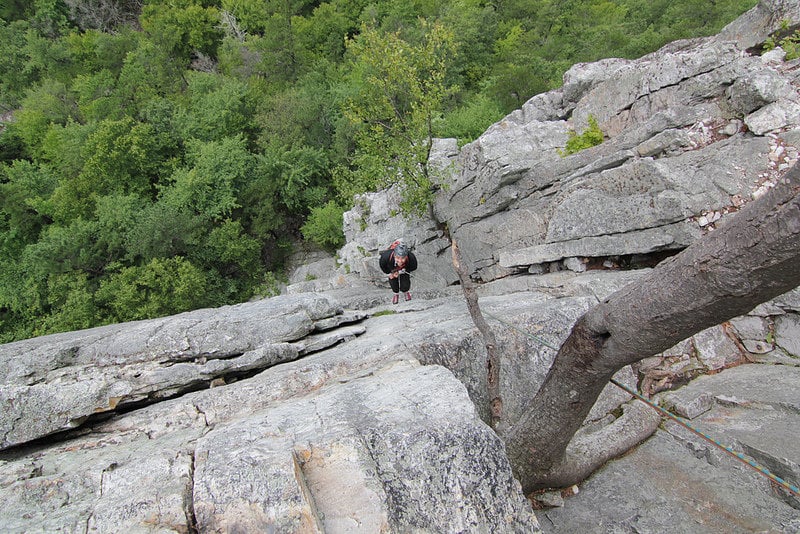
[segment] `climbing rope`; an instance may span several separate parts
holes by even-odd
[[[740,453],[714,439],[693,427],[684,419],[675,415],[621,383],[612,378],[610,382],[619,387],[664,415],[725,452],[768,478],[796,496],[800,498],[800,489],[772,473],[768,470]]]
[[[610,382],[640,400],[666,417],[672,420],[710,443],[772,481],[797,497],[800,497],[800,488],[771,473],[768,469],[747,458],[742,454],[723,444],[700,431],[695,428],[682,418],[675,415],[616,380],[612,378]],[[538,343],[553,350],[558,351],[559,349],[551,344],[490,313],[483,311],[485,315],[534,340]]]

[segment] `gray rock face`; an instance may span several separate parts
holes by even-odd
[[[660,430],[644,444],[595,474],[576,495],[568,497],[562,506],[538,512],[543,531],[550,534],[590,531],[661,532],[668,530],[697,533],[740,532],[797,532],[800,527],[799,501],[772,485],[769,480],[683,427],[668,420]],[[800,453],[791,430],[799,423],[797,385],[800,369],[796,367],[756,365],[743,365],[718,374],[705,376],[669,395],[668,403],[679,412],[692,413],[699,402],[707,408],[693,415],[691,425],[751,459],[786,480],[798,480],[797,463]]]
[[[449,149],[435,151],[439,168],[450,169],[435,204],[436,219],[447,222],[475,279],[488,281],[568,258],[609,258],[683,249],[763,190],[798,160],[798,137],[791,132],[800,129],[800,87],[793,64],[751,54],[753,35],[765,37],[785,20],[800,23],[800,8],[796,1],[764,1],[716,37],[675,42],[637,60],[607,59],[595,63],[574,65],[564,76],[563,87],[535,97],[486,131],[480,138],[456,151],[448,139],[440,142]],[[399,236],[409,236],[418,247],[418,256],[433,283],[453,280],[446,251],[448,244],[433,230],[435,223],[403,220],[382,207],[397,204],[390,193],[363,196],[361,205],[345,217],[348,244],[342,252],[343,260],[371,279],[380,280],[363,262],[374,263],[378,247]],[[557,152],[565,146],[569,130],[583,132],[590,116],[596,118],[607,139],[600,145],[563,158]],[[359,217],[369,223],[362,227],[351,222]]]
[[[302,339],[314,331],[316,321],[336,315],[340,311],[331,300],[318,295],[304,294],[209,310],[199,310],[161,319],[99,328],[70,334],[49,336],[0,346],[0,373],[3,377],[3,387],[0,391],[0,448],[17,445],[46,435],[80,426],[88,417],[150,400],[162,399],[203,385],[216,378],[252,372],[298,357],[298,349],[288,342]]]
[[[460,383],[441,367],[398,364],[337,387],[324,389],[318,395],[286,403],[248,419],[210,432],[198,442],[194,497],[197,526],[201,531],[292,532],[400,532],[420,529],[434,532],[495,531],[523,532],[537,529],[535,518],[511,473],[498,437],[479,420]],[[282,428],[296,428],[289,434],[269,430]]]
[[[363,195],[344,220],[347,242],[337,259],[311,254],[293,273],[284,296],[232,306],[0,345],[0,523],[4,532],[539,532],[539,522],[511,473],[501,440],[487,425],[486,349],[469,317],[450,262],[450,245],[436,221],[399,216],[396,190]],[[439,139],[431,164],[448,184],[438,195],[434,211],[458,239],[473,278],[480,280],[480,304],[502,350],[503,430],[513,426],[544,379],[559,346],[584,311],[645,272],[614,270],[625,258],[679,250],[717,226],[750,199],[763,194],[798,158],[800,123],[797,68],[776,54],[762,60],[746,52],[786,19],[800,23],[798,0],[765,0],[714,38],[677,42],[639,60],[611,59],[570,68],[560,89],[534,97],[464,148]],[[621,459],[611,461],[569,498],[550,491],[540,502],[560,507],[537,512],[546,532],[628,529],[640,532],[798,531],[798,503],[751,474],[728,468],[723,456],[666,424],[657,432],[658,416],[618,386],[608,385],[569,448],[580,456],[598,455],[612,443],[644,444]],[[776,440],[797,426],[797,369],[800,356],[800,292],[794,290],[728,323],[702,332],[617,374],[616,379],[690,418],[797,485],[800,474],[796,443]],[[421,264],[412,281],[414,299],[392,307],[376,254],[399,236],[412,246]],[[596,117],[608,138],[603,144],[564,158],[559,155],[571,129],[583,130],[590,116]]]
[[[330,317],[313,316],[329,330],[284,343],[294,348],[296,360],[266,363],[264,370],[246,379],[221,373],[219,385],[164,400],[151,397],[149,405],[108,412],[110,419],[90,419],[73,431],[56,435],[36,422],[51,420],[51,405],[72,409],[74,391],[95,391],[115,381],[107,375],[79,374],[92,364],[62,362],[26,377],[34,386],[52,376],[80,376],[69,391],[53,386],[51,404],[38,406],[34,389],[2,387],[14,393],[13,405],[26,410],[0,414],[4,428],[28,427],[29,439],[47,438],[33,446],[21,444],[0,453],[0,522],[8,532],[73,530],[167,532],[287,531],[336,532],[421,531],[537,532],[536,519],[512,476],[499,437],[480,420],[486,416],[485,351],[457,291],[437,299],[411,301],[396,307],[341,312],[339,308],[371,300],[364,294],[337,301],[335,293],[313,296],[325,302]],[[502,374],[505,426],[513,424],[543,379],[559,345],[578,316],[592,305],[642,273],[589,271],[581,274],[564,272],[502,280],[481,286],[481,305],[505,352]],[[691,378],[730,362],[730,340],[722,326],[701,333],[636,370],[626,369],[615,378],[633,388],[643,379],[666,378],[678,383],[688,366]],[[651,413],[628,403],[631,396],[610,384],[591,412],[575,446],[589,455],[625,432],[631,447],[652,432]],[[773,329],[772,323],[795,321],[800,298],[792,292],[733,322],[741,335],[765,344],[774,339],[775,349],[756,356],[766,362],[798,359],[780,347],[790,345],[791,329]],[[98,347],[97,331],[84,331],[2,346],[8,355],[17,346],[44,355],[65,345]],[[241,305],[242,316],[269,308],[279,317],[301,303],[318,310],[319,302],[284,297]],[[118,326],[115,347],[132,347],[143,329],[162,324],[162,319]],[[671,402],[688,415],[703,413],[702,404],[680,392]],[[182,391],[197,379],[193,374],[166,374],[171,390]],[[216,335],[241,331],[243,325],[218,321]],[[717,389],[748,392],[746,378]],[[791,450],[786,462],[788,466],[800,464]],[[784,424],[777,417],[766,436]],[[717,380],[743,366],[712,375]],[[120,363],[115,372],[126,377],[126,365]],[[749,452],[766,446],[751,440]],[[183,322],[202,332],[201,322]],[[770,365],[788,381],[792,376]],[[265,348],[276,338],[264,335]],[[750,395],[777,405],[783,402]],[[318,344],[319,337],[335,340]]]
[[[337,344],[272,367],[254,376],[166,400],[149,399],[152,405],[120,413],[108,421],[90,421],[72,433],[55,436],[33,448],[18,445],[0,454],[0,491],[5,505],[0,513],[0,522],[8,532],[75,530],[159,532],[221,532],[238,531],[364,532],[421,530],[441,532],[483,531],[504,532],[537,532],[536,519],[512,475],[499,438],[480,420],[463,384],[442,366],[421,366],[413,356],[422,336],[435,337],[435,331],[416,330],[411,325],[461,318],[462,325],[469,321],[464,310],[448,304],[449,300],[435,301],[415,312],[371,318],[358,334],[346,323],[327,332],[346,331]],[[50,420],[50,407],[36,405],[33,392],[18,388],[12,403],[26,406],[26,412],[0,414],[5,427],[17,428],[25,420],[33,440],[36,420]],[[113,378],[85,374],[73,387],[93,391]],[[69,408],[72,393],[53,387],[53,404]],[[144,323],[119,328],[116,342],[125,346],[126,327],[135,335]],[[178,390],[192,377],[173,374],[171,388]],[[290,310],[296,299],[276,298],[272,303]],[[40,349],[61,346],[59,336],[51,336]],[[61,366],[44,372],[68,374],[81,370]],[[264,309],[265,303],[249,303],[243,309]],[[74,333],[62,336],[81,348]],[[217,322],[220,335],[232,325]],[[51,430],[41,427],[37,435],[46,436]],[[86,340],[93,343],[92,331],[87,331]],[[116,372],[125,374],[124,364]]]

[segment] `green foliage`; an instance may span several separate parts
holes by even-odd
[[[332,145],[337,119],[341,115],[336,105],[333,86],[341,76],[333,66],[326,64],[321,64],[318,71],[314,71],[300,77],[296,83],[284,89],[270,93],[262,100],[257,118],[260,130],[259,144],[266,149],[275,144],[275,139],[280,139],[284,145],[308,145],[316,148],[325,149]]]
[[[31,7],[29,0],[4,0],[0,5],[0,19],[8,21],[14,21],[26,18]]]
[[[445,101],[457,89],[445,85],[448,58],[455,53],[453,34],[440,24],[426,24],[422,22],[423,34],[419,43],[411,43],[402,39],[399,32],[384,35],[364,25],[359,36],[348,42],[348,50],[351,55],[352,82],[358,91],[347,100],[345,112],[352,122],[361,126],[356,134],[357,148],[352,160],[357,174],[365,176],[358,181],[365,183],[399,184],[403,195],[403,208],[405,213],[418,214],[425,211],[432,197],[434,182],[427,165],[433,139],[433,121],[440,115]]]
[[[204,254],[207,265],[226,277],[240,279],[252,285],[256,282],[253,278],[260,274],[260,253],[261,245],[257,240],[245,234],[240,221],[225,220],[221,225],[214,228],[209,234],[204,243]]]
[[[438,137],[448,138],[453,137],[458,139],[459,147],[476,139],[486,131],[486,125],[495,123],[503,117],[502,107],[482,93],[471,96],[466,102],[457,108],[445,114],[444,118],[436,125],[436,132]]]
[[[344,210],[335,201],[329,201],[321,206],[314,208],[302,228],[303,236],[308,240],[328,250],[334,250],[340,247],[344,244],[343,224],[343,214]]]
[[[99,232],[99,224],[95,221],[76,219],[67,226],[50,225],[43,231],[39,240],[25,249],[22,260],[28,272],[42,280],[48,275],[53,274],[66,273],[72,271],[85,271],[89,273],[101,273],[106,265],[109,257],[106,237]]]
[[[89,74],[104,70],[111,72],[116,76],[120,73],[128,53],[136,50],[141,40],[140,34],[129,29],[123,29],[122,31],[111,33],[106,33],[95,30],[89,30],[81,33],[74,31],[64,37],[64,42],[69,52],[70,57],[80,70],[79,74]]]
[[[38,79],[37,73],[31,71],[28,65],[29,56],[26,52],[27,40],[27,34],[30,27],[27,21],[20,20],[7,23],[0,18],[0,109],[9,109],[15,107],[25,94],[25,89]]]
[[[30,90],[22,102],[22,107],[15,115],[14,131],[23,142],[28,154],[35,157],[40,155],[41,144],[51,124],[66,124],[69,118],[76,114],[76,108],[74,100],[63,83],[47,80],[41,85]]]
[[[124,109],[122,100],[119,94],[115,93],[116,83],[116,77],[108,70],[104,69],[94,73],[76,76],[73,83],[72,90],[77,94],[77,104],[84,121],[97,122],[107,119],[118,120],[124,118]]]
[[[308,213],[311,208],[321,205],[327,195],[326,184],[329,180],[329,166],[326,155],[322,150],[309,147],[300,147],[273,152],[271,164],[274,177],[279,185],[278,194],[281,202],[289,212],[301,214]]]
[[[186,207],[172,205],[164,201],[160,201],[154,204],[146,205],[137,213],[133,213],[131,223],[124,235],[125,260],[133,263],[144,262],[161,257],[185,256],[201,242],[203,232],[207,231],[210,224],[206,219],[193,213]]]
[[[187,142],[187,166],[177,170],[171,177],[171,185],[163,189],[161,199],[169,205],[179,209],[186,209],[195,214],[214,220],[221,220],[231,215],[234,210],[240,207],[237,197],[238,190],[251,173],[255,163],[255,157],[247,150],[245,140],[240,137],[229,137],[219,141],[205,142],[194,140]]]
[[[280,294],[280,287],[281,283],[286,283],[286,281],[281,279],[273,272],[270,271],[265,273],[261,282],[253,290],[252,296],[257,297],[267,298],[276,296]]]
[[[568,139],[564,150],[558,150],[559,154],[563,157],[576,153],[584,149],[592,147],[601,144],[604,139],[604,135],[598,124],[597,119],[591,115],[588,118],[588,127],[583,133],[579,134],[574,130],[568,131]]]
[[[779,46],[785,51],[785,60],[790,61],[800,57],[800,29],[796,29],[793,33],[789,30],[789,21],[782,21],[781,28],[776,34],[769,36],[765,42],[763,48],[764,52],[770,51]]]
[[[38,329],[41,334],[84,329],[94,326],[99,323],[99,314],[93,296],[89,274],[78,271],[73,271],[68,273],[52,275],[48,277],[47,284],[48,306],[51,312],[43,317]]]
[[[33,5],[33,15],[31,18],[32,25],[39,33],[48,38],[53,38],[58,36],[65,32],[69,25],[67,18],[67,6],[59,0],[34,0]]]
[[[333,250],[343,243],[342,215],[357,194],[395,184],[403,194],[402,211],[407,215],[425,210],[437,188],[447,186],[426,167],[433,137],[453,137],[466,144],[535,94],[560,86],[563,73],[576,62],[609,57],[639,57],[675,39],[713,34],[758,0],[569,0],[437,1],[291,0],[123,0],[102,6],[93,0],[7,0],[0,10],[0,342],[116,321],[144,318],[278,293],[281,262],[300,235]],[[603,140],[592,128],[579,135],[573,132],[568,151]],[[787,29],[772,38],[792,56],[797,37]]]
[[[192,0],[179,0],[166,5],[162,2],[149,2],[144,5],[139,19],[143,29],[158,46],[171,54],[188,59],[190,54],[194,51],[213,56],[216,51],[216,46],[222,35],[220,28],[220,14],[216,7],[202,5],[205,3]]]
[[[141,195],[150,194],[152,182],[156,179],[158,171],[158,161],[152,157],[158,150],[151,126],[126,117],[120,120],[105,120],[96,127],[87,138],[80,150],[84,162],[80,172],[75,178],[61,181],[51,197],[53,219],[58,222],[65,223],[77,217],[90,218],[94,212],[96,199],[101,196],[116,193],[133,193]]]
[[[236,79],[208,73],[191,71],[187,75],[188,84],[187,91],[187,106],[177,114],[176,121],[182,137],[186,139],[194,138],[203,141],[211,141],[243,134],[247,135],[254,127],[251,120],[254,110],[249,100],[248,88],[246,84]]]
[[[36,165],[24,160],[18,160],[0,169],[0,218],[5,221],[8,229],[6,236],[7,240],[13,238],[17,245],[24,245],[34,243],[38,240],[41,231],[49,221],[44,209],[45,201],[50,195],[56,184],[56,177],[45,167]],[[7,241],[5,246],[11,245],[11,241]]]
[[[199,308],[209,304],[208,296],[209,282],[207,275],[200,269],[182,257],[165,258],[156,258],[144,265],[122,268],[103,281],[95,295],[98,305],[110,310],[109,316],[116,322],[129,321],[163,316]]]
[[[235,19],[238,28],[242,33],[257,34],[262,34],[266,27],[270,17],[268,6],[269,0],[221,0],[221,9],[227,12]]]
[[[275,175],[272,159],[261,155],[256,158],[255,169],[250,178],[242,187],[239,197],[242,205],[241,212],[241,220],[248,233],[266,244],[272,242],[281,228],[285,226],[287,213],[280,207],[280,184]]]
[[[52,123],[42,140],[39,159],[55,172],[62,179],[72,179],[79,175],[85,163],[85,153],[84,146],[88,139],[97,128],[96,124],[80,124],[70,118],[64,125]]]
[[[134,115],[141,109],[145,108],[151,100],[171,94],[180,94],[184,87],[183,78],[183,71],[189,62],[188,58],[176,57],[170,55],[169,51],[149,40],[143,39],[138,45],[136,49],[127,53],[117,81],[117,92],[125,104],[126,113]]]

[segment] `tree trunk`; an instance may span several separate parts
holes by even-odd
[[[702,330],[748,312],[758,305],[800,285],[800,165],[795,165],[776,187],[763,197],[750,203],[723,226],[705,236],[679,254],[663,262],[642,279],[621,289],[581,317],[560,349],[544,382],[520,420],[504,436],[508,455],[515,473],[526,491],[546,486],[550,473],[569,471],[569,459],[564,455],[568,445],[612,375],[624,366],[661,352]]]
[[[483,338],[487,353],[486,367],[487,371],[487,390],[489,402],[489,408],[492,428],[496,429],[501,421],[502,413],[502,401],[500,391],[500,352],[497,346],[496,337],[483,316],[479,306],[477,294],[474,285],[464,267],[456,239],[451,236],[450,240],[451,244],[452,262],[461,284],[468,310],[473,321]]]

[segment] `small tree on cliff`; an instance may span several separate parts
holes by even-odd
[[[504,437],[509,459],[525,490],[572,485],[581,480],[606,459],[588,466],[584,460],[570,457],[567,446],[613,374],[625,366],[663,351],[702,330],[748,312],[758,305],[800,285],[800,164],[796,164],[768,194],[749,204],[722,227],[708,234],[677,255],[661,263],[645,277],[619,290],[580,318],[561,347],[547,376],[524,415]]]
[[[358,126],[354,181],[365,189],[399,185],[402,197],[401,208],[405,215],[420,215],[426,213],[436,220],[431,207],[437,184],[428,164],[434,139],[434,122],[441,113],[446,98],[455,92],[456,88],[447,86],[447,64],[455,52],[454,36],[440,24],[423,24],[424,36],[418,44],[410,44],[397,33],[382,35],[375,29],[363,27],[359,36],[348,42],[352,70],[358,90],[347,102],[346,115]],[[445,236],[450,239],[453,265],[460,281],[471,318],[482,335],[487,351],[487,382],[492,426],[496,427],[500,419],[502,405],[499,388],[500,357],[494,334],[480,311],[476,292],[461,259],[458,247],[445,222],[437,221]]]
[[[356,183],[361,192],[397,184],[402,190],[402,209],[407,214],[424,214],[433,197],[435,186],[428,163],[434,137],[434,122],[441,114],[445,100],[458,89],[447,85],[447,66],[455,52],[454,35],[440,23],[429,24],[422,21],[423,35],[414,43],[403,38],[399,32],[385,33],[365,25],[357,36],[347,42],[351,86],[356,89],[345,102],[344,111],[356,129],[355,135],[356,147],[350,181]]]

